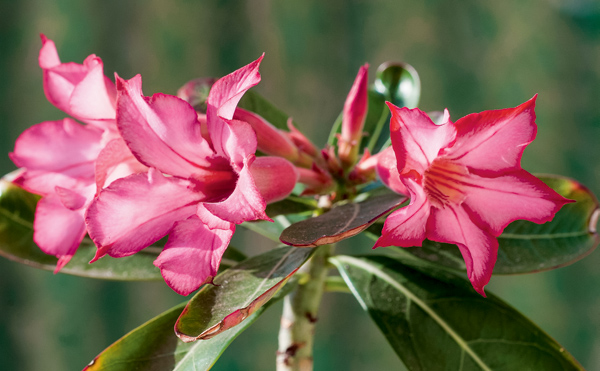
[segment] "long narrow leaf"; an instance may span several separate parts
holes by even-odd
[[[575,359],[557,343],[534,324],[514,309],[491,294],[486,299],[473,291],[469,283],[452,275],[436,271],[435,277],[402,264],[389,257],[361,257],[338,256],[331,259],[361,305],[368,313],[383,333],[394,350],[410,370],[530,370],[561,371],[582,369]]]

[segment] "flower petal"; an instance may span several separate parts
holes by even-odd
[[[245,221],[258,220],[256,219],[272,220],[265,214],[266,203],[255,183],[249,168],[254,160],[253,155],[244,161],[244,166],[238,174],[239,177],[235,189],[228,198],[220,202],[214,203],[205,202],[204,207],[211,213],[219,218],[235,224],[239,224]]]
[[[26,168],[26,172],[15,182],[32,192],[42,194],[48,194],[53,193],[56,186],[72,189],[93,182],[94,172],[94,162],[101,149],[102,131],[93,127],[80,125],[71,119],[66,118],[59,121],[48,121],[33,126],[26,130],[20,135],[15,144],[15,150],[8,155],[17,166]]]
[[[298,179],[299,175],[294,166],[288,161],[280,157],[257,157],[250,167],[250,172],[252,175],[255,184],[266,203],[278,201],[287,197],[293,190]]]
[[[110,141],[101,151],[95,163],[95,174],[97,190],[98,191],[112,183],[115,179],[123,178],[132,174],[144,172],[149,169],[139,162],[133,155],[122,138],[118,138]]]
[[[573,201],[566,199],[558,194],[540,180],[523,169],[500,176],[491,178],[469,175],[468,185],[464,184],[467,197],[462,205],[469,210],[471,215],[477,218],[478,223],[487,226],[494,236],[499,236],[508,224],[519,219],[529,220],[539,224],[551,221],[558,210],[565,204]]]
[[[401,180],[397,165],[398,164],[394,150],[392,146],[390,146],[378,154],[376,170],[379,177],[386,186],[397,193],[407,195],[408,191]]]
[[[228,223],[229,229],[209,229],[196,215],[176,223],[164,249],[154,263],[159,268],[168,286],[181,295],[187,295],[206,283],[212,282],[217,273],[221,258],[227,247],[235,229],[235,225]]]
[[[441,150],[450,145],[454,140],[456,136],[456,131],[453,124],[450,122],[440,125],[436,125],[425,113],[418,109],[399,108],[388,102],[388,106],[392,114],[390,126],[392,145],[394,149],[398,163],[397,167],[400,173],[414,169],[422,175],[424,171],[439,154]]]
[[[484,287],[490,280],[495,262],[496,262],[498,249],[498,241],[486,230],[475,224],[469,212],[465,209],[461,207],[456,207],[448,206],[442,209],[436,208],[432,208],[430,218],[427,224],[427,238],[433,241],[457,245],[465,261],[468,277],[476,291],[485,297]]]
[[[382,234],[375,244],[374,248],[382,246],[398,246],[402,247],[421,246],[423,241],[426,237],[426,227],[430,212],[431,206],[427,199],[423,189],[413,178],[406,178],[405,180],[410,196],[410,204],[395,211],[387,217],[383,229]]]
[[[205,173],[208,168],[219,168],[228,167],[227,161],[218,161],[212,158],[213,152],[201,135],[201,126],[197,119],[197,115],[194,109],[186,102],[176,97],[163,94],[156,94],[149,99],[143,96],[141,88],[141,76],[138,75],[127,81],[117,78],[117,88],[119,93],[117,101],[117,123],[122,136],[138,160],[149,167],[154,167],[167,174],[183,177]]]
[[[52,40],[49,39],[43,34],[40,35],[42,42],[42,47],[40,50],[38,61],[39,65],[42,69],[49,69],[57,66],[61,64],[57,51],[55,44]]]
[[[60,258],[55,271],[56,273],[66,264],[75,253],[83,238],[86,232],[86,228],[83,215],[84,208],[73,210],[66,208],[60,200],[58,196],[51,195],[41,199],[37,205],[34,223],[34,242],[46,253]]]
[[[68,113],[81,120],[87,123],[108,129],[116,126],[115,118],[116,114],[116,89],[114,83],[105,76],[103,70],[103,63],[101,59],[91,54],[84,62],[87,72],[83,79],[75,86],[69,100],[70,110]]]
[[[235,120],[230,120],[228,124],[221,133],[226,134],[226,139],[222,143],[225,158],[229,159],[231,166],[238,172],[244,165],[244,161],[247,157],[255,154],[257,147],[257,139],[256,134],[250,125],[246,122]]]
[[[70,115],[90,124],[98,126],[103,129],[114,127],[116,91],[114,85],[103,73],[103,64],[101,59],[92,54],[86,58],[83,64],[79,64],[71,62],[61,64],[54,42],[41,35],[42,45],[39,56],[39,64],[44,72],[44,89],[47,99],[58,108]]]
[[[455,124],[457,131],[457,138],[455,144],[446,152],[446,156],[451,160],[478,171],[486,171],[496,175],[501,172],[520,169],[520,161],[525,147],[535,138],[537,130],[534,111],[536,95],[532,99],[514,108],[486,111],[468,115],[458,120]]]
[[[228,121],[232,119],[238,102],[246,91],[260,82],[259,66],[263,56],[247,65],[220,79],[211,87],[207,101],[207,124],[215,151],[220,155],[229,158],[225,151],[226,142],[229,138]]]
[[[116,257],[121,257],[131,255],[155,242],[170,232],[175,222],[186,219],[190,216],[195,214],[198,202],[202,200],[204,195],[195,189],[193,184],[188,181],[172,177],[165,177],[152,167],[147,173],[135,174],[115,181],[108,187],[102,190],[98,196],[89,207],[86,216],[89,234],[99,248],[94,261],[106,254]]]

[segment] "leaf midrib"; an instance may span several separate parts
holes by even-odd
[[[29,229],[33,229],[33,224],[30,222],[17,216],[14,214],[9,212],[5,209],[4,208],[0,208],[0,214],[8,219],[25,227]]]
[[[462,349],[484,370],[491,371],[491,370],[469,346],[465,340],[457,333],[423,301],[406,288],[400,284],[387,274],[379,270],[375,269],[370,265],[361,260],[346,256],[339,256],[334,259],[351,264],[363,269],[371,274],[376,276],[383,280],[404,294],[408,299],[412,301],[417,305],[435,321],[439,326],[443,328]]]

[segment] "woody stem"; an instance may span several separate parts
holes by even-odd
[[[320,304],[328,271],[327,260],[333,251],[334,245],[324,245],[317,248],[310,260],[298,272],[307,275],[301,281],[295,291],[285,297],[279,335],[279,346],[277,360],[277,371],[313,371],[313,347],[315,327],[318,309]]]

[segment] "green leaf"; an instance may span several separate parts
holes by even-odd
[[[248,90],[243,96],[237,106],[257,114],[279,129],[287,131],[288,130],[287,123],[289,117],[291,117],[276,107],[269,101],[253,90]]]
[[[230,328],[236,326],[267,302],[277,293],[312,253],[313,249],[282,247],[251,258],[233,267],[218,275],[214,281],[215,285],[205,285],[190,301],[177,321],[175,328],[177,335],[183,340],[187,342],[203,339],[209,339]]]
[[[384,96],[384,98],[399,107],[417,108],[419,102],[421,86],[419,77],[417,72],[411,65],[404,63],[398,63],[386,62],[378,67],[376,74],[375,86],[375,90]]]
[[[177,306],[147,322],[129,333],[100,353],[83,371],[127,371],[131,370],[150,371],[192,370],[196,371],[209,370],[235,338],[252,324],[278,298],[274,298],[256,311],[245,320],[243,324],[220,334],[210,339],[187,344],[175,336],[173,328],[178,317],[185,306],[185,303]]]
[[[367,147],[371,153],[374,153],[376,149],[380,149],[389,138],[390,134],[389,130],[388,119],[390,112],[386,104],[384,95],[372,89],[369,92],[368,110],[364,128],[365,135],[361,143],[361,152]]]
[[[33,241],[33,223],[38,197],[14,185],[4,179],[0,179],[0,255],[17,262],[37,268],[54,271],[57,261],[56,257],[43,253]],[[95,256],[96,248],[92,241],[86,238],[78,248],[76,253],[68,264],[61,269],[60,273],[99,279],[139,281],[144,280],[162,280],[160,270],[152,264],[164,246],[151,246],[131,256],[120,258],[104,257],[92,264],[88,262]],[[230,247],[224,255],[223,268],[235,262],[245,259],[244,255]]]
[[[503,234],[498,237],[499,245],[498,257],[494,269],[494,274],[516,274],[529,273],[553,269],[571,264],[590,254],[596,247],[600,240],[596,230],[597,221],[600,211],[598,202],[594,195],[585,187],[572,179],[551,175],[539,176],[539,178],[561,195],[577,202],[564,205],[551,222],[541,224],[520,220],[512,223],[506,227]],[[400,254],[410,253],[417,257],[452,269],[466,271],[465,263],[458,249],[455,245],[444,244],[425,240],[422,247],[399,248],[393,247]]]
[[[293,224],[287,228],[281,233],[280,240],[284,243],[295,246],[317,246],[334,243],[341,240],[355,235],[366,229],[380,217],[399,205],[406,200],[406,197],[391,192],[371,197],[362,202],[356,203],[349,203],[332,208],[331,210],[317,217],[307,219]]]
[[[361,257],[339,256],[329,259],[337,268],[359,302],[378,326],[394,350],[410,370],[497,370],[582,370],[576,360],[555,341],[529,320],[514,309],[493,295],[485,298],[474,292],[469,283],[450,274],[437,271],[434,277],[402,264],[390,257]]]

